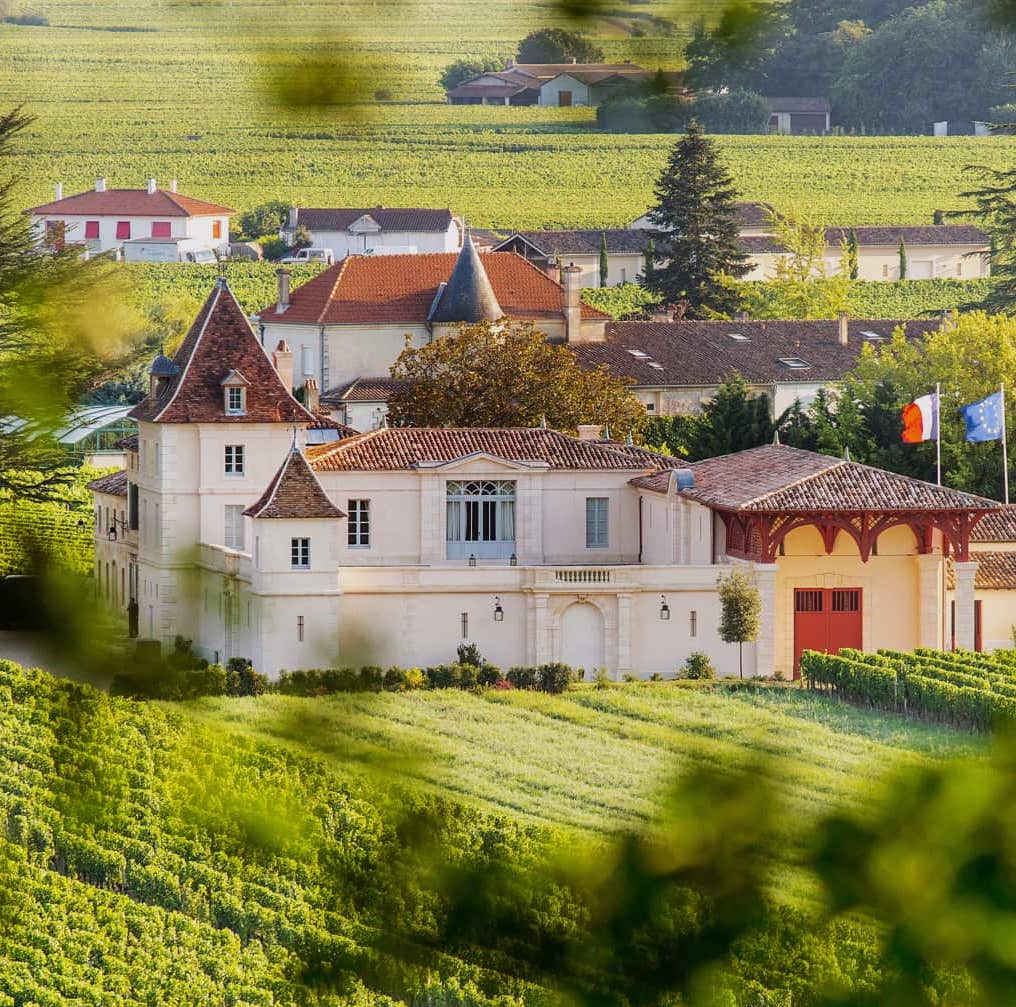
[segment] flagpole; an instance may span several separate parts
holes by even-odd
[[[1009,506],[1009,481],[1007,447],[1006,416],[1006,409],[1004,389],[1004,380],[1000,385],[1001,430],[1003,469],[1004,503]]]
[[[935,400],[936,408],[936,451],[937,485],[942,486],[941,438],[941,427],[942,429],[941,413],[940,383],[936,382],[936,396]]]

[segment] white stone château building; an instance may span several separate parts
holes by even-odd
[[[746,647],[747,673],[793,673],[801,648],[939,646],[945,640],[943,546],[954,556],[957,642],[974,644],[974,576],[970,532],[995,503],[839,459],[775,445],[686,466],[638,447],[600,439],[598,427],[581,428],[578,438],[545,429],[381,429],[350,436],[293,399],[292,353],[283,341],[268,355],[224,281],[220,279],[172,361],[160,356],[151,367],[151,394],[131,413],[138,423],[138,443],[128,442],[128,469],[93,483],[96,505],[96,584],[112,606],[128,609],[137,634],[169,645],[179,633],[213,661],[243,655],[265,672],[343,664],[423,665],[450,661],[459,642],[475,642],[486,658],[503,667],[556,660],[613,674],[673,674],[692,651],[705,651],[725,674],[737,673],[737,648],[719,640],[718,576],[740,564],[754,578],[762,597],[762,627],[757,643]]]

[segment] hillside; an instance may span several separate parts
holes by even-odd
[[[776,865],[791,859],[799,830],[834,801],[859,801],[863,788],[891,767],[979,751],[971,736],[867,713],[797,690],[726,693],[652,685],[579,690],[564,695],[428,693],[307,699],[209,700],[193,706],[147,705],[118,699],[0,661],[0,795],[7,825],[0,856],[6,900],[0,936],[0,990],[18,1004],[339,1004],[340,998],[310,991],[311,976],[342,980],[345,1003],[384,1004],[382,991],[420,1003],[492,1004],[547,1003],[540,981],[506,957],[461,939],[440,954],[426,948],[442,917],[444,900],[429,884],[436,861],[471,869],[523,867],[550,849],[587,850],[616,825],[639,826],[653,814],[653,794],[667,776],[696,764],[722,767],[746,755],[771,755],[787,807]],[[556,895],[539,912],[564,919],[573,910]],[[785,898],[796,898],[777,867],[772,882]]]
[[[146,178],[178,179],[183,192],[244,209],[273,197],[309,205],[448,205],[478,226],[524,227],[621,226],[644,211],[673,137],[661,135],[602,135],[593,129],[593,110],[447,106],[436,81],[443,66],[462,56],[509,56],[520,38],[533,28],[565,22],[538,0],[492,5],[466,0],[427,5],[348,0],[337,19],[333,0],[309,0],[296,6],[271,0],[238,3],[138,4],[125,0],[37,0],[30,8],[48,19],[48,26],[1,25],[0,106],[23,103],[39,120],[23,143],[21,201],[25,207],[51,197],[53,183],[62,179],[67,193],[90,187],[98,176],[115,185],[141,185]],[[963,168],[971,163],[1002,167],[1012,163],[1016,137],[930,138],[727,136],[719,139],[741,194],[833,224],[930,222],[934,209],[959,207],[957,193],[971,187]],[[613,8],[590,27],[609,59],[630,59],[650,67],[680,65],[683,33],[705,4],[686,0],[675,7],[660,0],[632,1]],[[307,66],[312,80],[340,102],[325,111],[295,112],[270,101],[272,80],[286,89]],[[671,19],[672,29],[650,20]]]

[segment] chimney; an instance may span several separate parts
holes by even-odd
[[[98,178],[95,183],[95,192],[102,193],[106,192],[107,187],[105,178]]]
[[[581,342],[581,269],[573,264],[560,269],[560,282],[562,287],[563,301],[562,307],[565,320],[565,336],[566,342]]]
[[[147,191],[149,195],[154,194],[157,190],[157,180],[154,178],[149,178],[147,184]]]
[[[314,415],[318,412],[320,404],[320,395],[319,386],[316,378],[312,377],[308,377],[305,382],[304,388],[305,392],[304,399],[304,404],[306,409]]]
[[[293,387],[293,355],[286,341],[281,339],[272,355],[274,365],[286,389],[291,391]]]
[[[515,66],[515,61],[513,57],[509,57],[506,62],[506,69],[510,69]]]
[[[838,342],[840,346],[848,346],[849,316],[847,312],[840,312],[838,316]]]
[[[57,182],[55,185],[55,200],[59,201],[63,199],[63,187],[62,182]]]
[[[749,321],[750,317],[749,312],[745,310],[740,310],[735,313],[735,320],[740,322]]]
[[[276,311],[280,314],[284,313],[288,308],[290,304],[290,287],[291,271],[285,268],[279,268],[276,272],[278,284],[278,290]]]
[[[294,206],[289,208],[288,221],[288,228],[294,230],[298,225],[298,209]]]
[[[571,61],[570,61],[572,65],[577,65],[577,58],[572,56]]]
[[[581,424],[577,426],[578,439],[582,441],[596,441],[601,439],[602,433],[602,427],[598,424]]]
[[[673,313],[668,305],[662,304],[654,308],[651,317],[652,322],[659,323],[668,323],[673,321]]]
[[[175,195],[178,191],[178,186],[177,179],[173,178],[170,182],[169,187],[169,191]]]
[[[940,332],[945,332],[950,330],[953,328],[955,316],[954,317],[954,312],[948,309],[943,309],[940,313],[938,328]]]

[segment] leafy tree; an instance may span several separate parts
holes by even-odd
[[[685,48],[687,83],[696,88],[729,89],[738,88],[756,89],[764,79],[764,67],[775,51],[781,33],[784,29],[784,18],[778,6],[743,0],[735,0],[723,7],[713,23],[700,18],[693,26],[691,37]]]
[[[304,225],[300,223],[295,230],[292,241],[292,248],[296,250],[312,246],[313,241],[311,231]]]
[[[611,287],[587,287],[582,290],[582,301],[608,314],[616,320],[627,319],[645,319],[659,303],[658,298],[639,284],[628,282]]]
[[[568,347],[551,343],[530,323],[504,322],[462,326],[456,335],[438,339],[422,348],[406,347],[391,369],[392,377],[406,383],[389,403],[389,421],[399,426],[534,427],[544,422],[552,428],[574,432],[581,423],[607,424],[616,435],[641,432],[646,412],[622,381],[610,375],[606,369],[588,370],[580,367]]]
[[[599,256],[599,284],[602,289],[608,287],[609,260],[606,236],[605,232],[601,232],[601,244]]]
[[[923,132],[930,122],[948,119],[987,119],[990,108],[1005,100],[1005,74],[1012,66],[1013,46],[1010,38],[987,30],[976,5],[935,0],[901,11],[850,48],[830,93],[839,118],[846,125],[881,132]]]
[[[824,226],[812,224],[802,218],[794,218],[770,212],[770,217],[776,242],[788,252],[776,259],[775,274],[764,284],[753,285],[742,291],[743,306],[753,318],[815,319],[836,317],[839,313],[848,310],[850,289],[848,258],[849,252],[845,250],[838,275],[830,276],[825,262],[826,234]]]
[[[654,269],[643,277],[644,284],[668,302],[686,302],[693,316],[734,310],[739,297],[728,280],[742,278],[750,269],[747,258],[740,248],[735,206],[737,192],[712,140],[704,136],[702,126],[692,121],[685,135],[674,147],[655,188],[657,203],[649,212],[649,220],[654,226]]]
[[[1016,167],[999,170],[978,166],[971,169],[979,174],[983,180],[980,188],[961,194],[966,198],[973,199],[978,207],[977,214],[983,228],[991,235],[993,285],[984,307],[990,310],[1011,312],[1016,308]]]
[[[842,454],[845,447],[836,409],[837,395],[822,387],[817,393],[813,400],[806,406],[798,399],[782,414],[777,423],[780,440],[787,445],[837,456]]]
[[[279,200],[274,200],[256,206],[240,215],[238,221],[239,234],[242,240],[254,240],[266,236],[277,236],[279,231],[287,224],[289,215],[289,203]]]
[[[744,378],[734,373],[722,383],[713,398],[705,404],[699,417],[686,431],[687,440],[683,450],[678,446],[674,454],[684,454],[693,461],[731,453],[762,445],[772,441],[775,428],[770,413],[770,400],[765,394],[751,395]]]
[[[471,78],[488,71],[497,71],[503,68],[503,62],[493,57],[482,58],[460,59],[448,65],[442,73],[439,79],[440,86],[446,91],[454,88]]]
[[[6,428],[0,437],[0,491],[10,490],[16,499],[49,499],[57,497],[74,475],[64,465],[65,456],[51,436],[84,394],[107,374],[113,361],[120,361],[141,319],[128,307],[123,274],[105,257],[82,261],[77,248],[39,245],[33,241],[27,217],[15,209],[16,175],[0,180],[0,417],[19,417],[29,423],[33,430]],[[0,115],[0,163],[13,164],[16,137],[32,120],[17,109]]]
[[[556,28],[544,28],[533,31],[520,42],[517,57],[518,63],[567,63],[573,60],[578,63],[598,63],[604,60],[604,51],[585,35],[577,32]]]
[[[701,95],[692,104],[692,114],[710,133],[733,134],[759,134],[768,132],[771,113],[767,100],[753,90],[735,89],[724,93]]]
[[[721,607],[721,618],[719,626],[719,637],[725,642],[739,644],[739,677],[743,679],[743,644],[757,639],[760,628],[761,598],[757,589],[744,573],[736,569],[728,575],[719,579],[717,583],[718,594]]]

